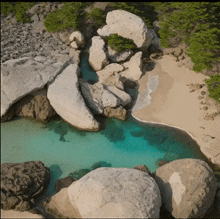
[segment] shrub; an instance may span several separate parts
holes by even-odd
[[[133,41],[134,40],[128,39],[123,37],[118,35],[119,34],[111,34],[110,36],[106,36],[105,38],[107,41],[108,45],[112,47],[112,48],[116,50],[116,52],[120,52],[126,49],[135,49],[136,47],[136,46]]]
[[[106,13],[100,9],[99,8],[95,8],[91,11],[93,12],[91,12],[86,15],[86,19],[93,18],[94,21],[98,28],[99,27],[103,25],[105,25],[105,21]]]
[[[159,12],[159,18],[162,23],[162,29],[159,30],[159,34],[161,39],[161,43],[162,47],[169,47],[173,45],[171,45],[172,39],[178,39],[179,43],[183,41],[189,45],[187,52],[193,63],[195,64],[193,70],[197,71],[201,71],[204,69],[208,69],[212,68],[211,62],[212,63],[220,60],[214,56],[220,49],[220,2],[172,2],[170,3],[154,3],[158,11],[158,8],[167,14],[165,15]]]
[[[7,16],[9,12],[13,13],[14,16],[15,14],[15,18],[17,21],[24,22],[30,22],[30,20],[26,13],[26,12],[29,8],[33,7],[34,3],[35,2],[16,2],[16,4],[14,4],[7,2],[1,2],[1,13],[3,13],[5,17],[6,16]]]
[[[205,81],[208,87],[208,90],[210,94],[209,93],[209,97],[213,98],[214,99],[219,103],[220,103],[220,75],[212,75],[211,74],[210,79],[206,79]]]
[[[62,8],[53,11],[49,14],[47,16],[44,22],[44,25],[49,32],[54,32],[69,28],[73,28],[77,29],[79,28],[80,20],[84,14],[82,10],[83,3],[79,2],[66,2]]]

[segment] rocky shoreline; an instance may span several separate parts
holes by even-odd
[[[4,122],[18,116],[46,122],[58,115],[74,127],[80,130],[93,131],[98,131],[102,128],[100,122],[96,118],[96,114],[125,121],[129,111],[136,100],[132,93],[126,92],[127,88],[135,88],[143,76],[148,74],[150,67],[149,61],[152,57],[161,56],[162,52],[159,43],[159,39],[153,29],[149,29],[140,17],[122,10],[114,10],[107,14],[105,26],[97,30],[97,36],[91,36],[91,46],[89,50],[89,63],[97,74],[99,81],[95,83],[90,83],[82,78],[80,74],[80,53],[85,45],[86,37],[79,31],[71,31],[54,34],[47,32],[43,26],[42,18],[31,16],[34,22],[30,24],[24,24],[9,22],[10,16],[6,18],[1,17],[1,26],[2,46],[1,55],[2,59],[1,68],[1,121]],[[220,190],[213,171],[204,161],[193,159],[184,159],[171,162],[157,169],[156,173],[150,173],[146,166],[131,169],[125,168],[112,168],[100,167],[90,172],[80,179],[72,181],[68,181],[58,193],[42,203],[48,213],[56,217],[64,218],[113,217],[119,218],[123,217],[130,218],[138,217],[151,218],[163,218],[162,209],[168,212],[169,217],[180,218],[200,218],[213,211],[219,217]],[[25,212],[33,208],[36,198],[43,194],[47,187],[50,176],[48,169],[43,163],[31,161],[20,164],[1,164],[1,195],[3,214],[8,214],[4,210],[13,210]],[[134,51],[128,50],[119,54],[106,44],[103,37],[114,33],[132,39],[138,48]],[[210,159],[218,170],[220,165],[218,160]],[[149,49],[153,45],[155,53],[150,55]],[[53,5],[49,6],[47,13],[52,10]],[[138,27],[137,31],[130,27]],[[34,174],[32,168],[37,169]],[[141,119],[134,115],[137,120]]]

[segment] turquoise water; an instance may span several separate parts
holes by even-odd
[[[163,159],[170,161],[182,158],[196,158],[205,159],[205,158],[195,143],[186,133],[183,133],[176,129],[160,126],[148,125],[138,122],[131,117],[127,121],[123,122],[113,119],[105,119],[105,129],[96,133],[76,130],[68,124],[59,119],[45,124],[39,123],[24,119],[19,119],[1,124],[1,163],[17,163],[40,160],[50,169],[51,175],[51,182],[49,187],[47,193],[51,195],[55,193],[54,188],[55,183],[59,178],[63,178],[75,171],[83,170],[84,172],[90,170],[93,165],[98,162],[101,166],[114,167],[124,167],[131,168],[137,165],[145,164],[152,173],[158,168],[158,160]],[[93,84],[98,80],[96,73],[91,68],[88,63],[88,54],[83,50],[81,60],[81,71],[83,79]],[[88,43],[86,48],[90,48]]]
[[[204,157],[194,142],[189,138],[181,134],[178,130],[162,127],[156,127],[137,122],[131,118],[124,122],[113,119],[106,119],[105,123],[106,125],[105,129],[99,132],[93,132],[79,131],[75,129],[68,124],[58,119],[47,124],[46,125],[25,119],[21,119],[1,124],[2,129],[1,134],[2,143],[1,158],[2,163],[17,163],[33,160],[41,160],[46,166],[50,168],[52,178],[51,183],[48,189],[48,193],[54,193],[54,185],[57,180],[64,177],[77,170],[84,169],[89,169],[95,162],[104,161],[102,166],[115,167],[124,167],[131,168],[137,165],[145,164],[152,173],[158,168],[158,162],[160,159],[173,160],[183,158],[197,158],[204,159]]]

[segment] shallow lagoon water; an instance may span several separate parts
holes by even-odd
[[[46,166],[50,168],[51,178],[51,182],[46,193],[52,195],[55,193],[54,186],[57,180],[67,176],[72,172],[84,169],[90,169],[96,163],[101,161],[101,166],[114,167],[122,167],[131,168],[137,165],[145,164],[152,173],[158,168],[158,161],[162,159],[170,161],[183,158],[193,158],[206,159],[196,144],[187,134],[179,130],[170,127],[141,123],[130,117],[127,121],[123,122],[113,119],[105,119],[105,129],[98,132],[88,132],[75,129],[60,119],[44,124],[24,119],[19,119],[1,124],[1,163],[19,163],[27,161],[42,161]],[[91,68],[88,63],[88,53],[82,50],[81,67],[82,79],[92,84],[98,80],[96,73]],[[85,48],[90,48],[88,44]]]
[[[170,161],[182,158],[197,158],[204,159],[203,155],[192,139],[186,137],[186,134],[182,135],[180,131],[171,128],[157,127],[137,122],[130,117],[126,122],[122,122],[115,119],[105,119],[106,126],[104,130],[97,132],[89,132],[76,130],[68,124],[59,119],[55,121],[50,122],[46,125],[25,119],[21,119],[1,124],[2,128],[1,135],[2,142],[1,159],[2,163],[17,163],[34,160],[41,160],[46,166],[50,168],[52,180],[47,192],[51,194],[54,193],[54,185],[57,180],[64,177],[77,170],[84,169],[90,169],[93,164],[100,161],[104,161],[104,166],[113,167],[124,167],[131,168],[137,165],[145,164],[152,173],[158,168],[158,162],[161,158]]]

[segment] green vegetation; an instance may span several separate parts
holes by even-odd
[[[220,51],[220,2],[170,2],[166,3],[156,2],[151,4],[155,6],[162,27],[159,32],[161,40],[162,47],[172,47],[173,42],[179,43],[183,42],[187,43],[189,47],[187,51],[187,54],[191,59],[194,64],[193,70],[198,72],[204,69],[211,69],[212,65],[211,64],[220,60],[220,57],[216,57],[217,52]]]
[[[208,90],[210,94],[209,97],[210,97],[214,99],[219,103],[220,103],[220,75],[212,75],[211,74],[210,79],[206,79],[205,81],[208,87]]]
[[[65,2],[63,7],[60,9],[55,10],[48,14],[44,22],[44,25],[49,32],[54,32],[70,28],[78,29],[80,24],[80,20],[81,20],[84,14],[83,10],[83,4],[85,3],[79,2]]]
[[[93,12],[91,12],[86,15],[86,19],[93,18],[95,23],[98,28],[104,25],[105,25],[105,23],[106,13],[100,9],[99,8],[95,8],[91,11]]]
[[[136,48],[136,46],[133,41],[134,40],[128,39],[123,37],[118,35],[119,34],[111,34],[110,36],[106,36],[105,38],[107,41],[108,45],[112,47],[112,48],[117,51],[115,52],[120,52],[127,49],[131,49],[131,50]]]
[[[29,8],[33,7],[34,3],[35,2],[16,2],[16,4],[14,4],[7,2],[1,2],[1,13],[3,13],[5,17],[6,16],[10,13],[14,13],[12,14],[15,15],[15,19],[18,21],[25,23],[26,22],[30,22],[30,20],[26,13],[26,12]]]

